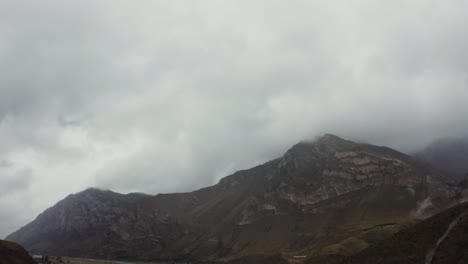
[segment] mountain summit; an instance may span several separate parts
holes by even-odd
[[[302,142],[292,147],[281,157],[251,169],[239,171],[220,180],[218,184],[188,193],[160,194],[154,196],[138,194],[125,195],[93,189],[69,196],[38,216],[36,220],[10,235],[7,239],[19,242],[32,252],[72,256],[105,258],[150,260],[189,259],[205,260],[222,259],[226,260],[249,255],[268,255],[281,253],[285,257],[296,255],[320,256],[326,254],[351,255],[380,240],[387,238],[411,222],[439,211],[455,201],[460,188],[443,175],[399,152],[388,148],[356,143],[328,134],[312,142]]]

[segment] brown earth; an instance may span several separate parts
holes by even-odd
[[[17,244],[13,242],[6,241],[0,240],[0,264],[34,264],[36,263],[31,256],[24,248]]]

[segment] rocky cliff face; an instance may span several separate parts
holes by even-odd
[[[387,148],[354,143],[331,135],[326,135],[316,141],[299,143],[293,147],[282,157],[251,169],[237,172],[220,180],[216,185],[189,193],[149,196],[138,194],[124,195],[92,189],[68,197],[43,213],[34,221],[7,238],[17,241],[33,252],[61,255],[140,259],[230,259],[247,255],[282,253],[286,256],[294,254],[320,255],[332,253],[342,255],[354,254],[376,241],[387,238],[414,219],[433,214],[459,199],[462,188],[450,179],[403,154]]]
[[[438,173],[422,166],[403,154],[386,148],[358,144],[330,135],[326,135],[316,142],[310,143],[302,143],[295,146],[284,155],[279,164],[281,183],[278,187],[283,198],[289,199],[302,205],[311,205],[324,200],[354,191],[369,188],[383,186],[396,186],[405,187],[412,193],[417,188],[427,188],[428,195],[432,197],[446,197],[451,195],[449,188],[445,188],[445,184],[450,180]]]
[[[40,214],[33,222],[10,235],[7,239],[17,241],[24,245],[29,249],[37,253],[46,254],[54,253],[57,255],[67,255],[69,248],[74,248],[77,255],[86,254],[91,250],[96,250],[93,246],[101,246],[99,242],[103,242],[108,240],[112,240],[115,235],[108,224],[118,221],[123,214],[127,213],[133,205],[146,196],[142,194],[135,194],[123,195],[108,191],[104,191],[91,188],[77,194],[70,195],[52,207]]]

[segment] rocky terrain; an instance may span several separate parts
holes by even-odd
[[[34,264],[36,263],[31,256],[24,248],[17,244],[12,242],[0,240],[0,264]]]
[[[7,237],[21,244],[32,252],[45,254],[101,258],[153,260],[219,260],[234,263],[260,263],[254,256],[263,259],[275,258],[279,264],[286,259],[294,260],[298,256],[308,256],[309,260],[324,257],[335,256],[339,259],[353,255],[380,241],[384,241],[399,231],[463,199],[465,186],[454,179],[404,154],[388,148],[356,143],[331,135],[326,135],[313,142],[303,142],[294,146],[281,157],[251,169],[237,172],[220,180],[216,185],[188,193],[160,194],[154,196],[139,194],[124,195],[92,188],[69,196],[41,214],[31,223]]]

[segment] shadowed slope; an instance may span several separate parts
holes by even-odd
[[[434,256],[431,263],[435,264],[456,263],[468,263],[468,203],[464,203],[444,211],[432,217],[413,226],[406,228],[389,239],[381,242],[364,250],[357,254],[348,258],[332,256],[322,259],[309,259],[306,263],[326,263],[343,264],[372,264],[377,263],[422,264],[426,263],[428,254],[432,251],[440,239],[440,244],[434,253]],[[454,224],[453,229],[446,233],[453,222]]]
[[[34,264],[36,263],[26,250],[24,248],[17,244],[12,242],[0,240],[0,264]]]

